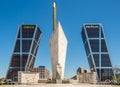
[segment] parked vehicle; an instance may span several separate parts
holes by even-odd
[[[115,80],[111,80],[110,84],[111,84],[115,85],[119,83]]]
[[[0,85],[4,85],[6,83],[2,80],[0,80]]]
[[[106,78],[105,83],[110,84],[111,82],[108,78],[107,80]]]
[[[10,80],[12,79],[6,79],[8,80],[4,80],[4,84],[9,85],[14,85],[15,84],[14,81]]]

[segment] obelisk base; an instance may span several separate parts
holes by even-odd
[[[62,84],[62,80],[56,80],[56,84]]]

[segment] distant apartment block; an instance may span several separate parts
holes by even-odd
[[[88,61],[91,71],[96,72],[97,72],[97,76],[99,81],[104,81],[108,79],[111,80],[113,75],[114,75],[113,73],[112,66],[109,53],[107,45],[105,38],[104,31],[103,33],[103,28],[101,24],[83,24],[82,29],[81,35],[82,35],[83,42],[85,49]]]
[[[40,67],[35,67],[30,71],[33,72],[38,72],[39,74],[39,79],[45,79],[46,80],[51,79],[50,72],[45,66],[38,66]]]
[[[40,41],[41,33],[42,33],[38,26],[39,25],[20,25],[18,29],[18,31],[14,47],[10,62],[8,70],[6,77],[6,78],[11,79],[14,81],[17,81],[18,79],[18,71],[29,71],[33,68],[36,56]]]

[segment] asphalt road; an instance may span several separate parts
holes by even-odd
[[[84,84],[29,84],[25,85],[0,85],[0,87],[120,87],[120,86],[108,85],[98,85]]]

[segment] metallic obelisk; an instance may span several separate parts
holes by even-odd
[[[53,32],[56,28],[56,3],[54,1],[53,6]]]
[[[50,39],[50,51],[51,57],[52,71],[52,79],[55,80],[60,80],[64,79],[64,75],[65,63],[66,59],[67,45],[67,39],[60,23],[59,21],[57,25],[56,24],[56,4],[54,1],[53,6],[53,33]]]

